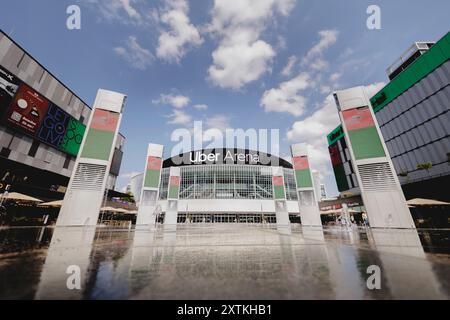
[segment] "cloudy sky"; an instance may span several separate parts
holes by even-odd
[[[194,120],[202,120],[204,128],[280,129],[280,155],[288,157],[290,143],[305,142],[309,143],[313,167],[321,171],[330,195],[337,193],[327,149],[326,136],[338,123],[336,109],[330,98],[331,91],[364,84],[373,94],[387,82],[385,71],[414,41],[435,41],[449,31],[450,2],[446,0],[423,1],[397,0],[372,1],[358,0],[335,1],[331,0],[157,0],[153,1],[137,0],[20,0],[1,3],[0,27],[91,106],[98,88],[118,91],[128,95],[121,131],[127,139],[118,188],[125,186],[130,175],[143,170],[146,145],[150,142],[165,144],[167,157],[173,145],[171,134],[177,128],[192,129]],[[377,4],[381,10],[381,30],[369,30],[366,25],[367,6]],[[68,30],[66,8],[74,3],[81,8],[81,30]]]

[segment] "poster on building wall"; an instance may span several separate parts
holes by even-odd
[[[33,135],[36,133],[47,112],[49,105],[49,101],[44,97],[36,92],[26,84],[21,84],[6,114],[5,118],[7,123],[14,127],[21,129],[27,133]]]
[[[71,117],[68,122],[67,129],[64,137],[60,146],[59,147],[61,150],[74,156],[77,156],[81,145],[86,128],[86,126],[79,121]]]
[[[55,147],[59,147],[63,142],[70,118],[70,115],[60,108],[53,104],[50,104],[48,111],[44,118],[40,127],[38,130],[36,137],[40,140]]]
[[[4,68],[0,67],[0,119],[1,119],[10,106],[12,100],[18,89],[20,84],[20,80]]]

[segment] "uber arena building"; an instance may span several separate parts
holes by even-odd
[[[191,222],[196,223],[265,223],[276,223],[272,167],[278,167],[282,168],[287,209],[290,222],[300,222],[300,216],[294,171],[292,164],[281,158],[266,153],[248,150],[227,148],[217,148],[208,150],[192,151],[162,161],[156,216],[160,221],[164,221],[164,215],[167,210],[170,169],[177,166],[180,170],[177,223]],[[138,174],[131,179],[131,191],[135,196],[136,203],[140,203],[140,198],[144,174]]]

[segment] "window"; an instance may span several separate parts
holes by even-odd
[[[66,155],[66,156],[63,167],[64,169],[68,169],[70,164],[70,162],[72,157],[70,155]]]
[[[36,140],[33,140],[33,142],[29,150],[28,155],[28,156],[32,157],[36,157],[35,156],[40,145],[40,142]]]

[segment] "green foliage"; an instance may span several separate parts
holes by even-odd
[[[427,162],[423,163],[417,164],[417,169],[422,170],[427,170],[427,171],[433,167],[431,166],[433,166],[431,162]]]

